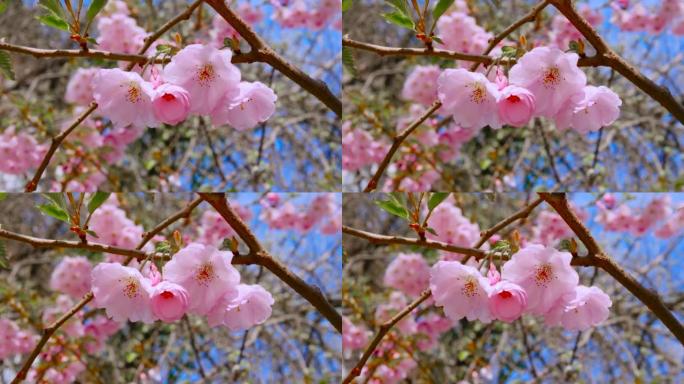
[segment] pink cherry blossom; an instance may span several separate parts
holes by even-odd
[[[229,302],[227,306],[223,307],[223,319],[222,324],[226,326],[232,331],[238,331],[247,329],[258,324],[262,324],[271,316],[272,310],[271,306],[275,303],[271,294],[260,285],[253,285],[239,284],[237,287],[238,291],[238,295]]]
[[[137,54],[143,46],[147,34],[145,30],[137,25],[136,20],[122,13],[115,13],[109,16],[98,18],[97,28],[99,32],[99,36],[97,42],[99,49],[119,53]]]
[[[435,209],[428,221],[428,226],[434,229],[437,234],[427,233],[427,237],[454,245],[466,247],[470,247],[477,243],[480,237],[480,228],[478,224],[471,222],[468,218],[463,215],[461,210],[453,204],[451,200],[446,200]],[[445,251],[443,255],[448,254]],[[460,254],[458,256],[460,261]]]
[[[150,299],[151,309],[155,317],[164,322],[174,322],[181,319],[186,312],[189,305],[187,291],[180,285],[166,281],[162,281],[153,287]]]
[[[197,242],[199,242],[207,245],[220,246],[224,238],[225,239],[235,236],[234,230],[218,212],[207,210],[202,215],[200,222],[200,233]],[[243,221],[248,222],[252,217],[252,211],[249,209],[239,204],[233,202],[229,204],[238,214]]]
[[[100,69],[93,80],[93,96],[98,105],[98,109],[103,115],[110,119],[116,127],[124,127],[130,125],[138,127],[155,127],[159,124],[153,112],[152,103],[154,92],[151,84],[143,80],[137,73],[123,71],[114,67],[114,69]]]
[[[232,256],[230,252],[220,251],[213,246],[196,243],[190,243],[173,256],[171,260],[163,266],[163,275],[166,280],[183,286],[187,291],[190,304],[188,310],[192,313],[203,315],[208,312],[224,297],[232,298],[238,294],[237,287],[240,280],[239,272],[231,265]]]
[[[91,284],[90,275],[93,267],[88,259],[79,255],[78,257],[66,257],[61,260],[52,273],[50,280],[50,288],[54,290],[67,294],[75,298],[79,298],[90,291]]]
[[[98,68],[78,68],[71,77],[68,83],[65,95],[65,100],[68,102],[83,105],[88,105],[94,100],[93,95],[93,80],[98,72]]]
[[[579,285],[572,291],[560,298],[545,316],[545,324],[551,326],[562,325],[565,329],[575,331],[581,331],[597,325],[606,320],[609,314],[609,309],[612,305],[610,298],[600,289],[594,286],[590,287]]]
[[[399,253],[388,266],[384,276],[384,284],[389,287],[397,289],[409,296],[415,297],[420,295],[423,290],[427,289],[429,285],[430,271],[429,266],[421,254],[415,253]]]
[[[610,125],[619,117],[622,101],[616,93],[604,86],[587,86],[583,89],[583,93],[570,99],[566,109],[560,112],[556,117],[556,124],[559,129],[563,129],[570,127],[581,133],[585,133],[599,130],[601,127]]]
[[[366,166],[380,162],[386,154],[389,147],[379,140],[375,140],[369,133],[359,128],[353,129],[350,122],[348,121],[343,123],[342,130],[342,166],[344,170],[351,171],[355,171]]]
[[[277,97],[271,88],[260,82],[239,82],[239,95],[232,97],[227,97],[221,102],[217,106],[211,114],[212,123],[216,125],[222,125],[227,124],[240,131],[248,130],[255,127],[260,123],[267,121],[275,111],[275,104]]]
[[[577,286],[579,279],[578,273],[569,265],[572,258],[571,253],[558,251],[553,248],[548,248],[538,244],[530,244],[519,250],[502,267],[502,278],[519,285],[527,292],[528,311],[533,314],[542,315],[549,311],[558,299],[572,290]]]
[[[482,128],[488,125],[495,129],[501,127],[497,111],[497,100],[500,95],[496,85],[489,81],[483,74],[460,69],[447,69],[438,77],[438,96],[443,105],[441,110],[453,115],[454,122],[466,128]]]
[[[401,95],[403,99],[416,102],[428,106],[437,100],[437,80],[442,70],[436,65],[420,66],[415,66],[408,76],[404,83]]]
[[[536,104],[536,115],[548,117],[554,117],[565,105],[569,98],[581,92],[586,84],[586,75],[576,66],[579,56],[574,53],[565,53],[557,48],[547,47],[536,47],[522,56],[509,72],[509,78],[510,84],[520,86],[527,89],[534,95]]]
[[[441,38],[444,44],[437,44],[449,50],[475,54],[480,54],[487,48],[489,39],[494,36],[479,26],[474,18],[462,12],[452,12],[452,13],[443,15],[437,22],[436,34]]]
[[[475,268],[460,263],[456,261],[439,261],[431,268],[430,288],[435,301],[435,305],[444,307],[445,314],[453,321],[457,321],[465,317],[469,320],[479,320],[485,323],[491,322],[492,318],[488,303],[488,298],[490,287],[486,278]]]
[[[366,328],[361,325],[357,326],[351,322],[351,320],[344,315],[342,318],[342,345],[343,351],[349,351],[364,348],[368,342],[369,332]]]
[[[142,238],[143,230],[142,226],[137,225],[125,215],[127,213],[117,206],[116,197],[109,197],[111,198],[93,213],[89,225],[89,229],[95,232],[99,236],[96,238],[87,234],[88,241],[97,242],[119,247],[132,249],[135,248]]]
[[[516,284],[508,281],[502,280],[495,284],[491,289],[489,296],[489,308],[494,318],[509,323],[514,321],[520,317],[526,308],[527,304],[527,293],[523,288]]]
[[[325,235],[339,235],[341,232],[342,222],[341,211],[337,214],[333,214],[327,222],[320,227],[320,232]]]
[[[27,331],[21,330],[15,322],[5,318],[0,318],[0,360],[4,360],[15,355],[28,353],[32,350],[38,338],[33,334]]]
[[[219,50],[211,46],[198,44],[193,44],[187,46],[178,52],[164,69],[162,75],[164,81],[180,86],[187,90],[190,95],[191,113],[204,114],[211,114],[224,98],[229,100],[239,94],[240,70],[231,63],[232,53],[229,49]]]
[[[46,145],[38,144],[35,138],[24,132],[15,133],[14,126],[9,126],[0,136],[0,158],[3,158],[0,162],[0,172],[16,175],[20,175],[33,168],[38,167],[47,149]]]
[[[152,287],[149,281],[137,269],[125,266],[118,263],[100,263],[92,270],[92,290],[94,297],[94,305],[98,308],[104,308],[108,316],[116,321],[140,321],[148,323],[154,322],[154,316],[151,310],[150,301],[150,295],[152,291]]]
[[[189,113],[190,109],[189,93],[182,87],[171,84],[163,84],[154,90],[154,95],[152,99],[152,104],[154,112],[156,118],[163,123],[171,125],[175,125],[185,120]]]
[[[517,127],[525,126],[530,120],[534,114],[535,110],[535,97],[531,92],[524,88],[512,85],[502,88],[498,103],[498,110],[499,118],[503,124],[511,125]]]

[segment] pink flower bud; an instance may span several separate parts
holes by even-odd
[[[183,287],[177,284],[166,281],[162,281],[154,287],[154,290],[150,298],[151,307],[154,315],[161,320],[165,322],[173,322],[181,319],[188,309],[188,293]]]
[[[498,111],[499,117],[503,123],[517,127],[520,127],[528,123],[535,111],[535,97],[531,92],[524,88],[511,85],[501,90],[501,94],[498,103]]]
[[[171,125],[175,125],[186,119],[190,111],[190,102],[189,93],[183,88],[179,86],[170,84],[163,84],[156,89],[152,101],[154,113],[157,119],[164,123]]]
[[[511,322],[519,318],[527,306],[527,294],[523,288],[516,284],[506,281],[500,281],[494,286],[490,292],[488,302],[490,311],[495,318],[505,322]]]

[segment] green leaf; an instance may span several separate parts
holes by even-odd
[[[431,39],[441,44],[443,44],[443,42],[441,38],[437,36],[432,36]]]
[[[12,64],[8,53],[4,51],[0,51],[0,71],[3,75],[11,80],[15,80],[15,76],[12,68]]]
[[[352,0],[342,0],[342,12],[346,12],[351,6],[352,4]]]
[[[36,207],[43,213],[47,215],[70,224],[69,214],[63,209],[53,204],[43,204]]]
[[[95,238],[99,238],[99,237],[96,232],[95,232],[91,230],[86,230],[86,234],[87,233],[93,237]]]
[[[428,202],[428,208],[431,212],[433,210],[441,203],[447,198],[448,198],[450,193],[446,192],[436,192],[431,194],[429,199]]]
[[[92,214],[95,210],[101,206],[109,197],[111,193],[107,192],[102,192],[98,191],[92,196],[88,203],[88,212]]]
[[[63,193],[44,193],[41,195],[47,199],[52,202],[57,206],[60,207],[66,211],[67,207],[65,198]]]
[[[407,210],[402,206],[395,201],[389,200],[379,200],[374,202],[382,209],[391,214],[408,220],[409,214]]]
[[[357,70],[354,61],[354,57],[352,51],[352,50],[347,47],[343,47],[342,50],[342,61],[344,68],[346,68],[353,77],[357,77]]]
[[[9,1],[10,0],[0,0],[0,14],[4,12],[7,8]]]
[[[430,227],[426,227],[425,229],[430,233],[435,236],[438,236],[438,233],[435,231],[436,230]]]
[[[8,193],[6,192],[0,192],[0,201],[2,201],[6,199],[8,195]]]
[[[434,19],[433,23],[436,23],[437,21],[447,10],[454,2],[454,0],[439,0],[439,1],[433,10],[433,17]]]
[[[161,253],[171,253],[172,249],[171,244],[166,240],[164,240],[157,243],[156,243],[155,247],[155,251]]]
[[[0,268],[5,269],[9,269],[9,262],[6,256],[6,249],[3,241],[0,241]]]
[[[42,24],[61,30],[65,31],[70,33],[69,24],[63,19],[58,17],[53,14],[49,14],[37,17],[37,18]]]
[[[387,0],[387,3],[394,8],[399,12],[410,18],[410,12],[408,4],[406,0]]]
[[[103,8],[107,3],[107,0],[92,0],[86,14],[88,25],[95,17]]]
[[[391,13],[382,15],[387,21],[391,23],[407,29],[413,30],[415,29],[415,25],[412,19],[405,15],[399,12],[393,12]]]
[[[64,17],[64,12],[62,8],[61,3],[59,0],[40,0],[38,4],[50,12],[55,16],[61,19],[65,18]]]

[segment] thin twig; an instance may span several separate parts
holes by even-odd
[[[364,191],[366,193],[371,192],[377,188],[379,181],[390,162],[394,154],[410,134],[436,111],[443,105],[440,101],[435,101],[422,115],[407,127],[394,138],[392,145],[378,167],[375,173],[369,181]]]

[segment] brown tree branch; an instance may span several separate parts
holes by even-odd
[[[243,240],[250,250],[250,254],[254,255],[255,263],[264,266],[313,305],[334,327],[341,334],[342,322],[341,316],[319,289],[308,284],[298,276],[291,272],[284,264],[269,253],[261,244],[254,234],[235,211],[229,205],[223,193],[199,193],[200,197],[211,205],[224,219],[233,229],[239,237]]]
[[[276,52],[262,39],[253,31],[251,27],[226,5],[224,0],[204,0],[209,5],[231,25],[250,46],[253,54],[260,61],[268,64],[285,75],[321,101],[339,117],[342,115],[342,103],[330,90],[324,82],[312,78],[304,72],[287,61]]]
[[[599,65],[610,67],[622,75],[660,104],[674,116],[680,123],[684,124],[684,104],[677,101],[666,87],[660,86],[645,76],[637,69],[630,64],[614,51],[608,45],[600,36],[588,21],[577,12],[571,0],[549,0],[577,29],[589,42],[596,49]]]
[[[394,154],[409,135],[426,120],[437,110],[443,105],[440,101],[435,101],[422,115],[407,127],[394,138],[392,145],[380,164],[364,190],[366,193],[371,192],[376,189],[380,179],[391,160]]]
[[[539,193],[540,197],[551,206],[560,215],[587,248],[588,255],[583,257],[576,257],[572,259],[583,259],[587,262],[602,269],[607,272],[650,309],[684,346],[684,327],[667,307],[656,292],[646,288],[605,253],[586,227],[575,214],[570,206],[565,193]]]
[[[391,244],[417,246],[428,248],[435,249],[472,256],[479,260],[488,256],[488,252],[475,248],[467,248],[429,239],[423,240],[419,238],[412,238],[397,236],[390,236],[373,233],[342,225],[342,232],[346,234],[365,239],[374,244],[390,245]]]
[[[474,248],[480,248],[488,240],[494,235],[500,231],[504,228],[516,221],[526,219],[537,206],[543,201],[541,198],[538,198],[532,202],[522,209],[505,219],[499,222],[490,228],[480,233],[480,239]]]
[[[153,59],[142,54],[128,54],[99,50],[90,50],[86,51],[74,49],[44,49],[0,42],[0,50],[29,55],[38,58],[57,58],[61,57],[74,58],[86,58],[110,60],[129,62],[136,64],[143,65],[147,63],[163,64],[168,63],[171,59],[167,57]],[[246,53],[235,53],[231,61],[233,64],[258,62],[261,58],[252,52]]]

